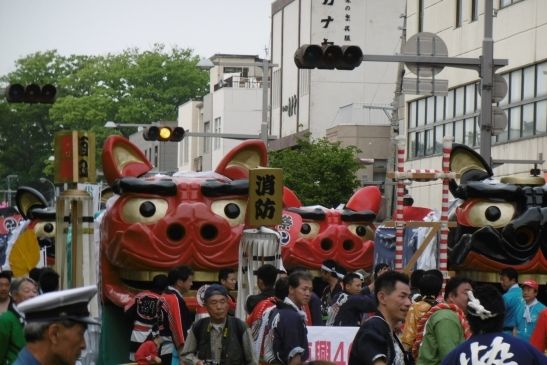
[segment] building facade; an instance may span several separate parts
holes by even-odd
[[[294,53],[301,46],[307,44],[320,44],[325,41],[340,45],[358,45],[365,53],[376,54],[393,54],[400,51],[403,18],[405,1],[399,0],[328,0],[324,1],[308,0],[277,0],[272,3],[272,62],[271,117],[270,134],[280,136],[280,140],[272,141],[269,146],[274,149],[285,148],[295,144],[296,138],[307,132],[314,138],[326,137],[326,130],[336,125],[336,118],[339,108],[351,104],[360,104],[389,105],[393,100],[397,71],[397,63],[364,63],[353,70],[299,70],[294,63]],[[386,120],[386,116],[381,110],[371,109],[366,115],[366,122],[371,121]]]
[[[497,104],[507,113],[508,127],[500,134],[492,137],[492,160],[523,159],[534,160],[543,159],[547,151],[547,42],[547,2],[540,0],[494,0],[493,36],[494,42],[494,58],[508,59],[508,65],[495,72],[506,80],[508,87],[507,95]],[[456,143],[462,143],[479,149],[480,139],[480,81],[478,72],[447,67],[436,77],[449,80],[448,96],[406,97],[406,117],[400,129],[407,141],[406,169],[441,168],[442,136],[452,135]],[[476,0],[414,0],[407,3],[407,33],[409,37],[420,31],[435,33],[443,39],[451,57],[479,57],[482,53],[482,43],[484,31],[484,2]],[[441,182],[425,183],[414,183],[408,188],[417,205],[440,208]],[[496,176],[527,174],[533,166],[529,164],[511,164],[507,163],[493,169]]]
[[[212,63],[210,70],[210,92],[204,96],[202,101],[190,101],[180,106],[178,114],[178,124],[186,130],[193,132],[254,135],[258,138],[261,128],[264,90],[263,85],[262,59],[252,55],[240,55],[216,54],[209,59]],[[179,156],[179,170],[200,171],[213,170],[218,164],[225,154],[241,141],[240,140],[214,137],[196,137],[190,136],[183,139]]]

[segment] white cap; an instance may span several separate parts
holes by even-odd
[[[70,320],[83,323],[100,325],[100,322],[90,316],[88,308],[89,301],[93,298],[97,291],[96,285],[83,287],[46,293],[30,299],[23,302],[17,306],[17,310],[24,314],[26,322],[52,322],[66,320]]]

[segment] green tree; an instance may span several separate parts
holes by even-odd
[[[86,130],[96,132],[97,166],[101,164],[102,145],[106,136],[117,132],[103,127],[105,122],[110,120],[120,123],[148,123],[165,120],[176,120],[178,106],[191,99],[201,97],[207,93],[208,73],[195,67],[200,58],[190,50],[177,48],[167,51],[163,45],[155,45],[149,52],[136,49],[128,49],[119,54],[96,56],[73,55],[68,57],[62,56],[55,51],[31,54],[17,61],[15,71],[0,78],[1,83],[41,84],[51,83],[57,86],[57,100],[53,105],[7,103],[2,97],[0,105],[0,178],[12,174],[18,175],[20,184],[30,183],[44,176],[51,178],[53,170],[49,158],[53,153],[54,133],[63,130]],[[129,134],[136,129],[123,128]]]
[[[294,191],[304,205],[322,205],[326,207],[334,207],[347,201],[359,184],[356,173],[359,168],[357,157],[358,149],[354,146],[342,147],[339,142],[335,143],[330,142],[325,138],[310,141],[306,139],[300,139],[295,148],[269,152],[270,166],[283,168],[284,180],[285,185]]]

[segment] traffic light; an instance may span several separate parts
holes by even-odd
[[[8,102],[19,103],[42,103],[51,104],[55,102],[56,92],[56,87],[50,84],[47,84],[42,87],[36,84],[30,84],[25,87],[21,84],[12,84],[7,87],[5,91],[5,97]]]
[[[143,132],[143,136],[144,140],[149,141],[159,141],[164,142],[168,141],[173,142],[179,142],[183,139],[185,134],[185,130],[181,127],[177,127],[173,128],[165,126],[152,126],[144,129]]]
[[[294,60],[297,67],[301,69],[312,69],[316,68],[321,69],[327,69],[352,70],[360,65],[363,57],[363,53],[360,47],[354,45],[340,46],[332,44],[314,45],[316,44],[306,44],[297,49],[294,56]]]

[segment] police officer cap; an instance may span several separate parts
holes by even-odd
[[[17,309],[25,315],[26,322],[53,322],[65,320],[70,320],[83,323],[100,325],[100,322],[91,317],[88,308],[89,302],[97,292],[97,287],[94,285],[89,286],[52,292],[40,295],[25,301],[18,305]]]

